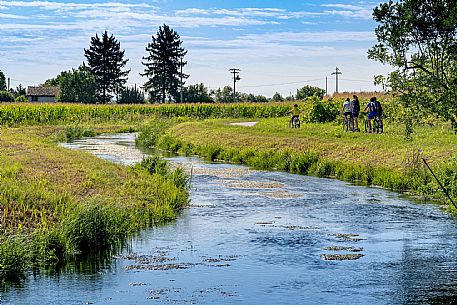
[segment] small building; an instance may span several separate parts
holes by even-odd
[[[57,97],[59,92],[59,90],[57,86],[38,86],[34,87],[30,85],[27,89],[27,99],[31,102],[56,102]]]

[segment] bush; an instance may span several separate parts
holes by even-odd
[[[18,96],[13,100],[18,103],[28,102],[28,100],[26,96],[22,95]]]
[[[311,97],[306,100],[305,103],[308,109],[308,113],[305,116],[305,121],[313,123],[321,123],[330,122],[334,121],[337,117],[339,113],[339,108],[338,104],[332,101],[323,101],[316,97]]]
[[[9,93],[11,92],[4,91],[0,91],[0,102],[14,102],[14,98],[13,94]]]

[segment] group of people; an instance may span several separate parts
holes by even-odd
[[[360,114],[360,102],[357,95],[353,95],[353,100],[351,101],[348,97],[343,104],[341,110],[344,116],[345,122],[349,122],[351,130],[355,132],[360,132],[358,119]],[[368,133],[374,132],[373,127],[372,120],[377,120],[377,124],[382,127],[382,114],[383,112],[381,104],[376,97],[372,97],[362,112],[368,113],[367,120]],[[377,130],[382,133],[382,128]]]
[[[345,122],[348,122],[351,131],[356,132],[360,132],[359,124],[358,120],[360,113],[361,108],[360,106],[360,102],[357,95],[353,95],[353,100],[347,98],[343,104],[340,112],[344,115]],[[376,131],[382,133],[383,129],[382,127],[383,123],[382,120],[382,116],[383,112],[381,104],[376,97],[372,97],[364,109],[363,112],[367,113],[367,129],[366,131],[370,133],[374,132],[372,120],[376,120],[377,125],[378,127]],[[300,111],[296,103],[292,111],[291,110],[292,116],[289,123],[291,127],[294,127],[293,123],[295,118],[299,122]]]

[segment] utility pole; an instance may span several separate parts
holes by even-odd
[[[7,90],[10,91],[10,77],[8,77],[7,82],[8,80],[7,86]]]
[[[230,69],[229,70],[232,75],[233,73],[233,83],[234,81],[233,88],[233,99],[235,102],[236,96],[236,81],[238,81],[242,78],[239,77],[240,69],[234,68]]]
[[[325,82],[325,95],[328,96],[328,78],[326,75]]]
[[[338,75],[341,75],[342,73],[339,69],[337,66],[335,72],[332,73],[332,75],[336,75],[336,93],[338,93]]]
[[[183,101],[183,57],[181,57],[180,60],[180,79],[181,77],[180,84],[181,87],[180,92],[180,102],[182,105]]]

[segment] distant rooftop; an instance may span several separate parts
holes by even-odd
[[[32,87],[34,86],[29,86],[27,89],[27,95],[30,96],[47,96],[54,97],[58,95],[59,90],[57,86],[40,86]]]

